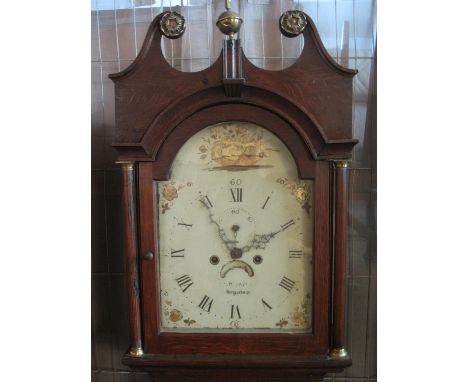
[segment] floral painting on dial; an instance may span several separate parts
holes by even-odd
[[[264,139],[262,129],[254,127],[250,124],[239,122],[229,122],[216,125],[208,129],[208,133],[202,138],[203,143],[199,146],[199,156],[201,160],[206,160],[208,164],[212,165],[212,169],[234,169],[237,167],[253,167],[261,165],[262,160],[269,157],[270,152],[273,150],[266,139]]]

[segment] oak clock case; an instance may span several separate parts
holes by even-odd
[[[185,30],[185,19],[176,12],[162,12],[151,24],[139,55],[126,70],[109,76],[115,84],[116,124],[117,136],[114,144],[122,171],[122,199],[131,344],[122,361],[134,369],[151,372],[158,381],[285,381],[321,381],[327,373],[338,372],[352,363],[345,347],[345,291],[348,163],[356,140],[352,138],[352,79],[356,71],[341,67],[328,54],[311,19],[301,11],[286,11],[279,20],[279,33],[292,38],[302,35],[304,39],[303,53],[295,64],[283,71],[266,71],[252,65],[245,57],[237,35],[243,20],[231,9],[227,1],[227,10],[220,15],[217,25],[226,36],[220,56],[212,66],[199,72],[183,73],[169,67],[161,51],[161,38],[179,39]]]

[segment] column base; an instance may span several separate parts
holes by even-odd
[[[144,352],[142,347],[132,347],[128,350],[127,355],[134,357],[140,357],[144,355]]]
[[[329,356],[332,358],[344,358],[348,357],[348,353],[344,347],[340,347],[342,348],[335,348],[330,351]]]

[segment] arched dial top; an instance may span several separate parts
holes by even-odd
[[[310,332],[312,323],[312,220],[313,214],[312,181],[298,179],[296,165],[291,154],[283,143],[268,130],[250,123],[232,121],[208,126],[191,137],[181,148],[175,158],[169,180],[157,182],[158,195],[159,259],[161,306],[161,331],[189,331]]]

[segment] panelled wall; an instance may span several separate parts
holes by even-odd
[[[120,197],[120,173],[115,164],[116,154],[111,146],[115,128],[113,86],[107,75],[124,69],[136,57],[150,23],[154,16],[165,10],[175,10],[183,14],[187,21],[186,33],[181,39],[174,41],[164,40],[162,46],[169,64],[182,71],[197,71],[209,66],[220,54],[222,37],[214,25],[224,6],[224,0],[92,0],[91,5],[92,39],[91,43],[92,111],[92,353],[92,380],[98,382],[120,381],[125,382],[151,381],[148,375],[131,371],[119,361],[129,345],[124,256],[123,254]],[[246,55],[255,65],[272,70],[282,69],[292,64],[301,53],[303,38],[289,39],[282,37],[278,29],[278,17],[287,9],[300,9],[308,13],[316,24],[326,48],[335,59],[343,65],[360,70],[354,81],[353,127],[354,135],[360,142],[354,152],[350,175],[347,325],[347,347],[353,359],[353,366],[340,375],[331,376],[328,381],[376,381],[376,124],[376,50],[375,0],[242,0],[233,2],[233,7],[245,20],[240,38]]]

